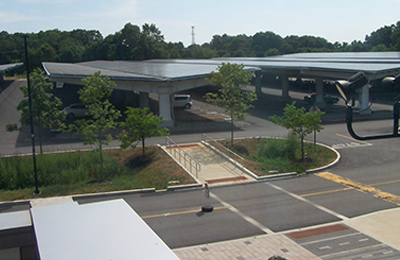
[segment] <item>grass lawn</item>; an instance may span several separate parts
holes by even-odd
[[[39,179],[39,185],[40,195],[33,195],[34,188],[33,181],[32,158],[28,156],[24,157],[0,158],[0,201],[9,201],[32,198],[101,192],[147,188],[166,189],[169,181],[179,181],[179,185],[186,184],[196,183],[191,177],[168,156],[163,150],[156,146],[148,146],[146,149],[146,157],[142,159],[141,152],[141,148],[121,150],[120,149],[104,150],[105,174],[105,182],[100,182],[98,152],[67,153],[46,155],[38,155],[37,160]],[[11,181],[18,182],[13,186],[5,188]],[[16,169],[11,168],[13,164],[16,165]],[[24,187],[19,189],[18,185]],[[25,177],[23,172],[27,172]]]
[[[334,161],[337,155],[331,150],[325,147],[318,145],[314,147],[313,143],[305,143],[305,151],[306,155],[304,161],[301,160],[301,156],[299,148],[293,159],[287,159],[285,147],[287,146],[287,139],[255,138],[234,140],[234,148],[230,147],[230,142],[221,142],[224,146],[245,158],[244,166],[258,176],[264,176],[278,173],[293,172],[303,173],[307,170],[324,166]]]

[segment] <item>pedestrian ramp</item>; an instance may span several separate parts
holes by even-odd
[[[185,145],[173,146],[167,146],[167,151],[188,171],[201,183],[209,183],[210,185],[237,182],[245,182],[254,180],[255,179],[248,175],[238,165],[233,163],[226,155],[222,155],[217,151],[202,143],[194,143],[196,144]],[[186,157],[186,160],[181,158]],[[197,167],[193,165],[198,165]]]

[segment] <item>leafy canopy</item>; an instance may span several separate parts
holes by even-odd
[[[235,119],[243,120],[246,115],[245,111],[252,107],[257,98],[255,93],[243,89],[249,85],[254,73],[245,69],[243,64],[237,64],[223,63],[218,69],[217,73],[212,72],[210,77],[206,80],[211,84],[220,87],[217,93],[211,93],[213,92],[206,93],[205,97],[206,101],[225,109],[225,112],[230,114],[231,120],[231,143],[233,146],[233,123]]]
[[[111,81],[108,77],[102,77],[99,71],[91,76],[83,80],[84,87],[78,91],[80,99],[88,110],[88,118],[79,120],[70,125],[70,130],[76,130],[83,139],[85,144],[92,144],[96,143],[100,146],[104,144],[108,144],[112,139],[111,134],[107,133],[108,131],[116,128],[117,124],[116,120],[121,117],[121,113],[111,103],[109,99],[115,86],[115,83]]]
[[[312,112],[306,112],[306,109],[303,107],[297,108],[295,105],[295,101],[291,104],[287,104],[283,111],[283,116],[274,116],[270,117],[271,121],[276,124],[288,129],[294,134],[298,136],[301,142],[302,159],[304,159],[304,139],[306,136],[314,131],[319,132],[324,129],[321,123],[322,123],[321,116],[326,113],[319,110]]]
[[[125,113],[127,117],[125,121],[120,124],[124,129],[118,137],[121,142],[121,148],[136,147],[137,142],[142,141],[143,157],[145,154],[145,139],[150,137],[157,136],[164,136],[168,135],[168,128],[160,128],[160,126],[163,122],[162,116],[157,116],[150,112],[149,108],[140,109],[142,108],[135,108],[129,107]]]

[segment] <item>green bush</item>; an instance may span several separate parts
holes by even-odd
[[[266,140],[261,143],[259,147],[258,154],[258,158],[263,158],[274,159],[282,157],[286,157],[286,144],[285,140],[277,139],[269,139],[271,140]]]

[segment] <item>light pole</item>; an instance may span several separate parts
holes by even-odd
[[[29,66],[28,52],[27,43],[27,35],[24,35],[25,58],[25,59],[27,78],[28,98],[29,106],[29,112],[30,126],[31,132],[32,152],[33,161],[34,175],[35,189],[34,194],[40,194],[40,192],[38,188],[38,182],[37,171],[36,162],[35,141],[35,137],[33,124],[32,107],[32,99],[31,94]]]

